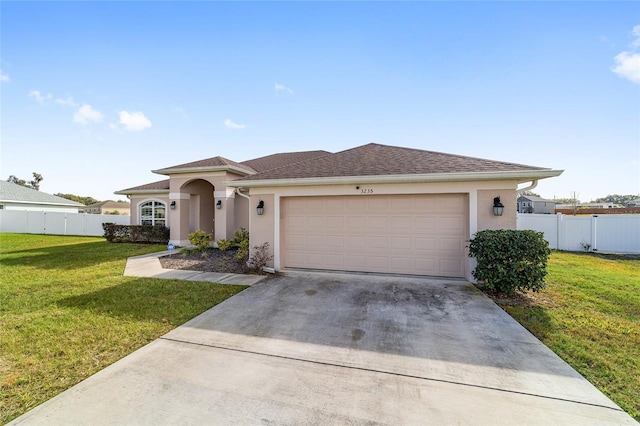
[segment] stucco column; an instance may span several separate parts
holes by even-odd
[[[170,238],[170,242],[179,246],[186,246],[190,244],[188,236],[189,232],[189,216],[190,194],[178,193],[169,193],[169,216]],[[171,209],[171,204],[175,201],[175,209]]]
[[[235,193],[233,188],[228,188],[222,191],[214,191],[214,205],[221,201],[221,209],[215,208],[215,224],[214,237],[216,241],[222,239],[231,239],[235,230]]]

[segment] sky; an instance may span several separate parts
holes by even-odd
[[[13,175],[29,181],[34,171],[43,175],[40,191],[88,196],[101,200],[126,198],[113,192],[167,178],[150,171],[215,156],[242,161],[274,153],[321,149],[336,152],[372,142],[566,170],[560,177],[541,180],[534,191],[547,198],[569,198],[575,193],[583,202],[611,194],[640,194],[640,2],[570,2],[151,2],[23,2],[1,1],[0,14],[0,179]]]

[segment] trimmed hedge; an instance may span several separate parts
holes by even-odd
[[[476,233],[474,238],[470,241],[469,256],[477,259],[477,267],[471,274],[490,290],[500,294],[513,295],[516,291],[523,292],[530,291],[538,292],[546,286],[545,281],[547,261],[551,252],[542,232],[530,230],[484,230]]]
[[[140,225],[122,225],[111,223],[103,223],[104,236],[108,242],[117,243],[156,243],[167,244],[171,235],[168,227],[162,226]]]

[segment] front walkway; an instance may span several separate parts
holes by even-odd
[[[220,273],[167,269],[162,268],[159,258],[170,254],[177,255],[175,252],[163,251],[139,256],[131,257],[127,259],[125,270],[123,275],[128,276],[195,281],[215,282],[221,284],[245,285],[250,286],[266,278],[267,276],[226,273]]]

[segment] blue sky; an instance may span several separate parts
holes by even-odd
[[[149,170],[220,155],[237,162],[277,152],[323,149],[334,152],[372,142],[480,157],[566,170],[561,177],[541,181],[535,191],[548,198],[569,197],[574,190],[583,201],[613,193],[640,194],[640,5],[636,2],[406,2],[4,2],[0,2],[1,179],[14,175],[29,180],[33,171],[44,175],[41,191],[91,196],[100,200],[124,198],[112,192],[165,178]]]

